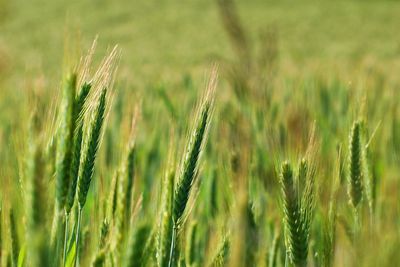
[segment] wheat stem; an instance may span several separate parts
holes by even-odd
[[[66,262],[67,250],[68,234],[69,218],[69,213],[65,213],[65,233],[64,237],[63,254],[63,266],[65,266]]]
[[[79,266],[79,249],[80,235],[81,221],[82,213],[82,209],[83,208],[79,207],[78,215],[78,219],[76,231],[75,251],[75,256],[74,265],[75,267]]]

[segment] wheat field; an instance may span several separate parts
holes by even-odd
[[[140,266],[175,267],[229,266],[236,267],[400,266],[400,208],[399,204],[400,176],[400,41],[398,33],[400,1],[305,1],[301,3],[253,0],[249,1],[212,0],[183,3],[179,1],[70,1],[0,1],[0,266],[66,267],[87,266],[121,267]]]

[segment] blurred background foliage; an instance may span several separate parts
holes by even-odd
[[[259,219],[267,213],[270,224],[260,230],[269,238],[264,242],[271,243],[275,229],[280,223],[280,211],[275,197],[279,194],[275,163],[286,158],[293,159],[305,153],[314,122],[319,146],[316,159],[318,167],[319,199],[316,221],[326,211],[339,150],[344,168],[351,125],[358,117],[365,119],[369,134],[377,130],[370,147],[374,157],[373,169],[380,182],[377,206],[380,228],[388,230],[373,244],[365,246],[369,253],[359,258],[361,265],[377,266],[398,258],[394,251],[399,239],[398,193],[399,186],[400,112],[398,102],[400,95],[400,68],[399,1],[290,1],[258,0],[236,1],[234,6],[229,0],[157,1],[90,1],[0,0],[0,154],[3,201],[5,206],[21,201],[20,179],[20,156],[26,139],[27,123],[34,108],[46,115],[58,104],[60,82],[69,61],[86,52],[98,35],[95,63],[116,43],[122,51],[115,86],[115,95],[102,147],[98,176],[90,196],[87,209],[95,218],[99,216],[94,206],[99,206],[98,192],[108,192],[114,168],[119,164],[133,110],[140,103],[143,114],[138,126],[137,191],[142,193],[144,210],[155,216],[150,208],[158,205],[158,189],[166,165],[171,129],[175,131],[175,141],[182,147],[199,93],[205,86],[206,74],[212,61],[220,65],[220,80],[217,92],[216,110],[201,175],[205,177],[199,198],[207,199],[213,187],[221,188],[216,204],[219,218],[223,218],[231,206],[236,179],[241,180],[240,168],[249,172],[251,199]],[[211,201],[199,202],[194,212],[199,225],[208,225],[214,208]],[[339,250],[339,266],[348,266],[350,260],[344,244]],[[341,172],[341,205],[346,206],[345,174]],[[374,250],[372,246],[380,247],[385,244],[385,250]],[[318,249],[318,235],[314,240]]]

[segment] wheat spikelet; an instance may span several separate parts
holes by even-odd
[[[76,192],[76,187],[78,179],[79,167],[81,157],[81,153],[83,134],[83,123],[81,119],[83,115],[81,113],[86,100],[91,88],[91,84],[85,83],[82,87],[80,92],[78,96],[76,97],[75,102],[74,116],[73,118],[75,122],[75,132],[73,142],[73,154],[70,171],[70,175],[71,179],[68,191],[66,205],[65,204],[66,213],[69,214],[73,206]]]
[[[350,137],[349,154],[349,187],[348,191],[350,199],[352,206],[356,209],[361,201],[363,193],[362,175],[361,148],[362,150],[361,143],[361,126],[360,122],[355,122],[353,125]]]
[[[119,177],[119,173],[117,170],[113,176],[112,183],[112,187],[110,191],[109,202],[108,206],[109,210],[109,215],[114,221],[115,217],[115,214],[117,209],[118,197],[118,193]]]
[[[307,173],[306,181],[306,185],[303,192],[298,192],[298,179],[295,178],[292,168],[288,162],[282,163],[281,176],[281,184],[283,200],[284,220],[286,241],[290,260],[294,265],[299,267],[306,266],[307,262],[309,239],[309,234],[312,217],[314,193],[313,192],[313,177],[309,177],[310,175],[307,170],[309,164],[304,160],[302,160],[299,167],[299,173],[303,175]]]
[[[134,145],[135,139],[135,127],[138,115],[138,112],[135,113],[137,114],[133,117],[129,139],[126,157],[121,168],[120,174],[121,178],[119,181],[118,194],[117,211],[118,209],[117,220],[117,232],[116,234],[117,244],[121,245],[123,242],[123,233],[129,221],[131,214],[131,204],[133,188],[134,178],[134,165],[135,149]]]
[[[205,142],[206,136],[206,132],[210,123],[210,121],[213,105],[214,95],[217,79],[217,70],[214,68],[208,85],[206,93],[201,103],[198,116],[197,117],[195,127],[190,137],[180,173],[174,195],[173,218],[175,224],[179,224],[186,207],[190,194],[191,189],[197,175],[199,157]]]
[[[70,178],[70,170],[72,158],[72,148],[74,129],[74,122],[73,118],[76,81],[76,75],[72,74],[67,78],[63,87],[63,94],[60,114],[61,118],[60,125],[58,132],[57,154],[56,159],[56,194],[57,206],[59,211],[63,209],[65,204],[69,186]]]
[[[101,132],[104,119],[105,112],[106,106],[106,96],[107,90],[106,88],[102,90],[102,92],[100,96],[93,120],[90,123],[86,139],[85,147],[82,155],[82,159],[80,168],[80,172],[78,182],[78,195],[79,207],[82,209],[86,201],[87,196],[94,170],[94,166],[97,153],[100,143]]]
[[[174,189],[174,172],[168,172],[165,177],[164,181],[163,200],[163,204],[159,229],[158,238],[158,245],[157,252],[158,266],[163,267],[167,267],[169,262],[170,251],[172,243],[173,222],[172,217],[172,209]]]
[[[104,87],[98,100],[98,104],[95,110],[94,116],[90,122],[86,138],[86,141],[79,170],[78,187],[78,199],[79,209],[75,247],[76,251],[75,256],[75,267],[79,260],[79,244],[82,210],[85,204],[91,181],[94,171],[94,166],[97,154],[101,139],[101,132],[105,114],[106,107],[106,103],[107,89]]]

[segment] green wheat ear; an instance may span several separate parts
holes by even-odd
[[[179,222],[185,210],[190,194],[191,189],[196,177],[197,173],[198,162],[200,154],[202,147],[203,141],[209,120],[210,112],[210,103],[204,103],[202,107],[201,106],[201,111],[197,126],[196,127],[190,138],[188,148],[185,155],[183,166],[176,188],[174,197],[173,214],[173,218],[175,223]]]
[[[109,216],[113,219],[111,220],[116,220],[115,215],[117,208],[118,201],[119,177],[119,173],[120,172],[116,171],[113,176],[112,183],[112,188],[111,188],[109,197],[108,202],[108,206],[109,212],[108,210]]]
[[[73,119],[75,123],[74,137],[73,142],[73,150],[71,166],[70,171],[70,184],[68,190],[67,198],[65,208],[68,215],[73,207],[76,193],[76,188],[78,179],[79,167],[81,157],[81,153],[83,134],[83,124],[82,117],[83,107],[86,101],[89,94],[91,88],[91,84],[85,83],[82,87],[78,95],[75,99],[75,106]]]
[[[106,97],[107,89],[103,89],[100,96],[98,104],[95,111],[95,117],[91,120],[86,138],[85,149],[82,155],[82,159],[80,169],[80,173],[78,181],[78,201],[81,209],[85,204],[88,192],[93,174],[94,170],[94,166],[97,154],[98,149],[100,144],[101,135],[101,131],[104,119],[106,106]]]
[[[45,172],[44,168],[45,164],[45,159],[42,148],[41,144],[32,138],[30,138],[29,150],[29,154],[27,162],[27,186],[28,192],[26,202],[26,207],[28,226],[29,231],[34,232],[45,223],[45,216],[42,215],[45,213],[46,207],[44,196],[45,189],[44,176]]]
[[[164,179],[163,198],[163,202],[158,237],[158,243],[157,254],[158,266],[163,267],[168,266],[171,246],[173,227],[172,213],[172,209],[174,189],[174,177],[175,173],[171,172],[166,174]]]
[[[76,74],[71,74],[66,80],[62,92],[63,93],[60,114],[60,126],[58,130],[58,136],[56,160],[56,194],[57,206],[59,211],[63,209],[66,201],[70,179],[70,170],[72,159],[72,153],[74,129],[74,106],[76,82]]]
[[[134,130],[134,126],[131,131],[128,146],[125,158],[121,167],[120,176],[118,191],[117,213],[116,222],[117,231],[116,235],[118,244],[121,244],[124,239],[123,233],[128,224],[130,218],[131,212],[131,203],[134,181],[134,168],[135,150],[134,143],[135,139]]]
[[[307,265],[307,261],[310,229],[314,204],[314,193],[313,189],[314,179],[314,173],[309,170],[308,162],[305,160],[301,160],[299,168],[299,176],[306,175],[306,177],[300,177],[306,179],[306,183],[303,192],[299,192],[299,179],[296,179],[290,164],[286,162],[282,164],[281,175],[281,184],[283,200],[284,219],[286,243],[288,248],[290,261],[297,267],[302,267]]]
[[[349,185],[348,192],[352,206],[356,209],[361,201],[363,192],[362,175],[362,171],[361,173],[362,168],[361,155],[362,151],[361,142],[361,123],[356,121],[353,125],[350,137],[349,154],[350,152],[349,161]]]
[[[198,163],[202,149],[203,149],[209,124],[210,124],[214,101],[215,94],[215,90],[217,83],[218,76],[216,67],[214,65],[205,94],[201,101],[194,128],[189,139],[180,172],[175,190],[173,206],[173,220],[176,227],[178,226],[181,220],[189,199],[191,189],[195,181],[197,175]]]
[[[126,221],[128,221],[130,216],[131,208],[132,195],[133,191],[134,180],[135,164],[134,165],[135,159],[135,148],[133,145],[129,147],[128,152],[126,163],[125,178],[126,178],[125,185],[125,207],[126,207],[125,211],[125,215]]]

